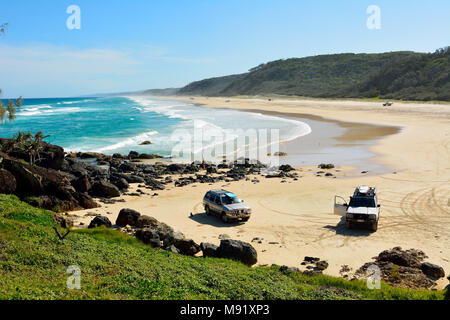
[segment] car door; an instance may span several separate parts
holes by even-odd
[[[219,217],[222,210],[221,202],[220,197],[219,195],[215,195],[214,200],[214,214]]]
[[[343,197],[337,196],[335,196],[334,201],[334,213],[335,215],[344,216],[346,215],[346,210],[347,212],[348,205],[346,201]]]

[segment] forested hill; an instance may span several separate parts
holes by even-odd
[[[450,101],[450,51],[448,47],[438,50],[434,53],[395,52],[376,54],[345,54],[323,55],[304,58],[295,58],[270,62],[254,68],[243,74],[208,79],[194,82],[180,89],[176,94],[183,95],[224,96],[247,95],[264,95],[273,94],[315,97],[326,97],[371,98],[376,97],[390,99],[417,100],[437,100]]]

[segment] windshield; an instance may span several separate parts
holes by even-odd
[[[373,198],[352,198],[350,201],[349,206],[352,207],[376,207],[375,202]]]
[[[221,197],[222,203],[226,205],[237,204],[235,203],[240,203],[241,201],[237,196],[233,196],[225,195]]]

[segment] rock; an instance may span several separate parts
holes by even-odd
[[[154,218],[146,215],[142,215],[140,216],[139,216],[136,222],[136,227],[140,228],[149,227],[153,229],[155,229],[159,224],[158,220],[157,220]]]
[[[137,238],[146,244],[148,244],[155,248],[160,248],[161,246],[161,241],[156,231],[153,230],[149,228],[146,228],[142,229],[138,229],[136,232],[136,238]]]
[[[120,196],[120,192],[118,188],[114,185],[108,182],[101,180],[103,181],[97,181],[93,183],[91,193],[93,196],[107,198],[119,197]]]
[[[149,141],[144,141],[139,144],[141,145],[149,145],[153,144]]]
[[[257,253],[251,244],[242,241],[236,240],[227,239],[225,240],[221,240],[220,246],[216,251],[216,256],[220,258],[224,258],[236,260],[241,262],[249,266],[251,266],[257,263]]]
[[[96,228],[102,226],[106,226],[104,227],[110,228],[112,227],[112,223],[111,222],[107,217],[102,216],[98,216],[94,218],[89,225],[88,228]]]
[[[5,169],[14,176],[17,184],[16,190],[18,194],[31,195],[39,195],[43,193],[44,187],[42,183],[42,177],[33,172],[32,173],[33,168],[18,161],[4,159],[2,163],[3,163]]]
[[[192,239],[182,239],[174,242],[173,245],[179,250],[181,254],[190,256],[194,256],[196,254],[201,250],[199,245],[195,243]]]
[[[74,196],[80,206],[85,209],[91,209],[100,207],[100,206],[92,197],[87,194],[83,193],[75,193]]]
[[[225,240],[230,239],[230,236],[227,234],[220,234],[218,238],[221,240]]]
[[[135,151],[130,151],[128,157],[130,159],[135,159],[139,157],[139,153]]]
[[[215,253],[218,248],[219,247],[215,245],[210,243],[206,243],[202,242],[200,245],[200,249],[201,249],[203,253],[203,257],[214,257],[215,255]]]
[[[180,254],[180,251],[173,245],[171,245],[168,247],[164,249],[170,252],[177,254]]]
[[[119,213],[118,217],[116,221],[116,224],[120,226],[124,226],[128,225],[132,226],[136,226],[138,219],[141,215],[140,213],[134,210],[130,209],[122,209]]]
[[[327,269],[329,265],[328,262],[324,261],[319,261],[316,263],[316,267],[321,270],[323,270]]]
[[[421,264],[421,269],[424,274],[428,276],[430,276],[437,279],[444,277],[445,277],[445,273],[443,268],[442,267],[428,262],[425,262]]]
[[[167,247],[173,244],[177,243],[177,242],[182,240],[186,238],[185,237],[183,233],[179,232],[173,232],[172,234],[168,235],[169,236],[165,239],[164,240],[164,246]]]
[[[115,179],[111,179],[111,183],[116,186],[119,190],[123,191],[128,189],[129,187],[129,183],[123,178],[117,178]]]
[[[15,178],[9,171],[2,169],[0,169],[0,193],[5,194],[10,194],[15,192],[17,187],[17,183]]]
[[[76,191],[84,193],[84,192],[88,192],[91,190],[92,186],[87,175],[82,175],[71,182],[72,186],[74,187]]]
[[[279,168],[280,171],[285,172],[295,171],[295,170],[292,166],[288,165],[281,165]]]
[[[421,261],[423,260],[422,256],[420,252],[414,251],[407,251],[409,250],[403,251],[400,247],[396,247],[390,250],[386,250],[380,253],[376,261],[385,262],[391,262],[396,265],[400,266],[416,268],[420,266]]]
[[[331,169],[335,168],[334,164],[322,164],[324,163],[320,164],[319,163],[318,168],[323,169]]]
[[[69,217],[58,213],[59,214],[52,214],[52,217],[55,222],[56,223],[61,227],[67,229],[72,228],[73,226],[73,219]]]
[[[174,233],[174,231],[171,227],[164,223],[160,222],[156,228],[156,230],[161,240],[163,241]]]
[[[289,267],[284,265],[280,267],[279,271],[283,273],[297,272],[301,271],[296,267]]]
[[[320,258],[315,257],[305,256],[304,259],[305,262],[314,263],[320,261]]]

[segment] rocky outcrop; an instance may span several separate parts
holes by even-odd
[[[251,244],[242,241],[236,240],[227,239],[225,240],[221,240],[220,246],[216,251],[215,256],[220,258],[224,258],[236,260],[241,262],[246,265],[251,266],[257,263],[257,252]]]
[[[122,209],[119,213],[118,217],[116,221],[116,224],[120,226],[124,226],[128,225],[132,226],[136,226],[137,224],[138,219],[141,215],[140,213],[134,210],[130,209]]]
[[[102,181],[95,181],[92,186],[91,193],[94,197],[108,198],[120,197],[120,192],[118,188],[114,185],[106,181],[100,180]]]
[[[214,257],[218,248],[219,247],[215,245],[210,243],[206,243],[203,242],[200,244],[200,248],[203,254],[203,257]]]
[[[0,193],[5,194],[11,194],[15,192],[17,187],[17,183],[15,177],[8,171],[0,168]]]
[[[421,268],[422,272],[426,275],[434,278],[437,279],[444,277],[445,277],[445,273],[444,269],[440,266],[427,262],[425,262],[421,264]]]
[[[104,227],[110,228],[112,227],[112,223],[111,222],[107,217],[103,216],[97,216],[91,221],[88,227],[89,228],[96,228],[102,226],[106,226]]]
[[[160,248],[161,246],[161,241],[157,232],[156,231],[149,228],[143,228],[145,229],[140,229],[136,231],[136,238],[137,238],[146,244],[148,244],[155,248]]]
[[[436,285],[435,280],[445,275],[444,270],[439,266],[427,262],[423,262],[427,257],[423,251],[415,249],[403,250],[399,246],[390,250],[386,250],[382,252],[376,257],[374,262],[368,262],[355,272],[355,276],[363,278],[367,276],[367,270],[374,265],[380,269],[381,279],[394,286],[411,288],[416,289],[429,289]]]

